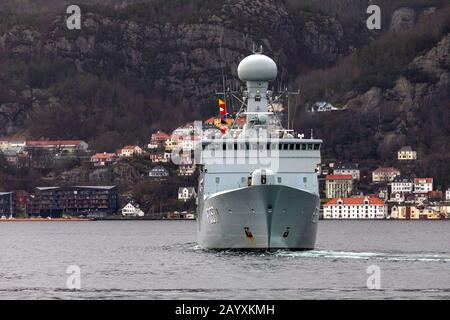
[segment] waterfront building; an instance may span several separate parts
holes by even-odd
[[[352,175],[353,180],[359,180],[360,178],[360,171],[358,167],[358,164],[348,163],[341,163],[343,162],[336,164],[333,170],[333,174],[338,175]]]
[[[353,189],[353,179],[352,175],[326,175],[326,198],[330,198],[349,197]]]
[[[324,219],[384,219],[387,215],[387,205],[381,199],[374,197],[360,197],[358,198],[335,198],[326,203],[323,207],[323,215]]]
[[[414,178],[414,193],[427,193],[431,191],[433,191],[433,178]]]
[[[411,146],[405,146],[398,150],[398,152],[397,159],[401,161],[408,160],[416,160],[417,158],[417,152],[412,149]]]
[[[372,172],[372,181],[375,182],[392,182],[396,177],[400,175],[400,171],[398,169],[391,167],[380,167],[378,168]]]
[[[65,214],[73,215],[77,216],[81,215],[85,215],[97,217],[116,214],[118,209],[118,192],[116,186],[69,186],[65,187],[41,187],[35,188],[34,193],[31,197],[27,212],[30,216],[53,217],[60,217]]]
[[[131,217],[142,217],[144,216],[144,212],[140,209],[138,204],[132,201],[133,202],[130,202],[122,208],[121,212],[122,214],[122,216]]]
[[[197,195],[194,187],[180,187],[178,190],[178,199],[183,201],[185,202],[196,197]]]
[[[393,219],[412,220],[430,220],[443,219],[450,218],[450,206],[442,205],[438,205],[434,206],[393,206],[391,209],[391,213],[390,217]]]

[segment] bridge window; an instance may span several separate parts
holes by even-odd
[[[306,144],[302,144],[301,147],[302,150],[306,150]]]
[[[290,144],[289,147],[290,150],[294,150],[295,145],[294,144]]]
[[[279,183],[283,182],[282,181],[282,178],[281,177],[277,177],[278,184]]]
[[[288,150],[288,144],[283,144],[283,150]]]
[[[320,144],[314,144],[314,150],[319,150],[320,148]]]
[[[300,150],[300,144],[295,144],[295,148],[296,150]]]
[[[226,150],[226,145],[225,142],[222,146],[222,150]]]
[[[306,185],[307,181],[307,177],[303,177],[303,183],[305,183]]]
[[[313,145],[312,144],[308,144],[308,150],[313,150]]]

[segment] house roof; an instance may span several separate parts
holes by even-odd
[[[413,151],[411,146],[406,146],[402,147],[399,151],[399,152],[406,151]]]
[[[365,200],[367,199],[371,205],[384,205],[385,203],[380,198],[374,197],[357,197],[353,198],[336,198],[332,199],[324,205],[337,205],[339,200],[342,200],[343,204],[348,205],[363,205]]]
[[[164,140],[169,138],[169,135],[167,133],[160,131],[157,132],[153,134],[152,133],[151,140]]]
[[[399,170],[393,167],[380,167],[378,168],[372,172],[376,173],[386,173],[399,172]]]
[[[344,169],[349,170],[349,169],[353,170],[357,170],[358,168],[358,164],[347,162],[341,162],[337,164],[334,167],[335,170]]]
[[[431,183],[433,182],[433,178],[414,178],[414,183],[419,183],[423,180],[425,180],[426,183]]]
[[[116,156],[116,154],[114,153],[98,153],[92,156],[93,157],[99,159],[106,159],[111,158]]]
[[[398,176],[394,178],[393,183],[412,183],[412,178],[410,177],[404,176],[402,177]]]
[[[353,178],[353,176],[351,175],[327,175],[326,178],[326,180],[352,180]]]
[[[130,149],[131,150],[135,148],[136,147],[132,145],[128,145],[126,146],[125,146],[121,149],[123,150]]]

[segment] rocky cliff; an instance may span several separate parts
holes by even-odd
[[[449,69],[449,21],[444,7],[445,1],[410,1],[407,8],[403,1],[381,1],[384,29],[379,32],[365,29],[365,9],[370,1],[353,2],[346,0],[338,0],[328,3],[321,1],[255,0],[250,7],[247,0],[196,1],[154,0],[141,4],[130,1],[103,1],[113,7],[82,6],[82,30],[72,32],[66,28],[64,11],[56,6],[54,10],[41,14],[0,14],[0,135],[20,133],[35,137],[86,138],[98,151],[110,151],[122,144],[144,142],[152,129],[170,129],[189,120],[199,119],[215,114],[213,91],[222,87],[222,73],[228,87],[240,88],[241,83],[235,80],[237,63],[248,54],[253,43],[259,44],[276,60],[280,70],[275,86],[299,85],[305,90],[301,108],[322,98],[347,109],[346,113],[313,117],[298,111],[295,126],[316,130],[327,142],[324,150],[327,156],[338,158],[383,159],[401,144],[408,143],[420,149],[426,155],[444,154],[448,143],[448,116]],[[20,12],[30,4],[25,1],[10,1],[1,4],[21,3]],[[42,0],[42,6],[52,7],[51,0]],[[94,0],[81,3],[99,3]],[[356,121],[348,123],[349,116]]]

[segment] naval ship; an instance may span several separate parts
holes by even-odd
[[[199,145],[201,155],[199,160],[200,170],[198,189],[197,210],[198,246],[207,249],[267,250],[276,249],[303,250],[313,249],[315,245],[320,201],[318,188],[317,167],[320,162],[320,152],[322,140],[305,137],[291,130],[284,129],[274,109],[276,97],[269,88],[269,82],[276,79],[278,71],[276,63],[269,57],[259,52],[254,53],[241,60],[237,70],[239,79],[246,83],[246,89],[242,91],[242,107],[239,112],[245,114],[245,124],[240,128],[232,127],[226,132],[203,136]]]

